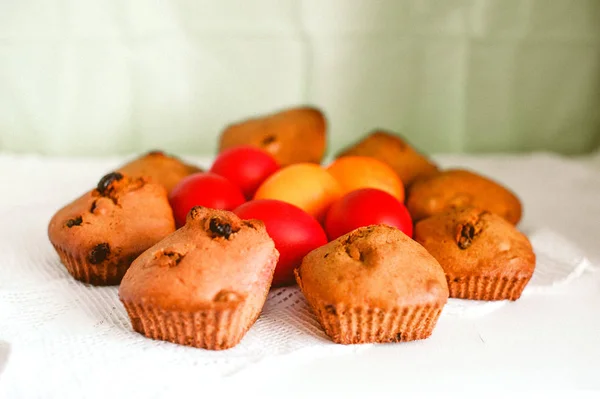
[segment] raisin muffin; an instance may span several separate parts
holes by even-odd
[[[536,258],[529,240],[510,223],[499,216],[476,208],[463,208],[432,216],[417,223],[415,228],[414,239],[425,247],[438,261],[444,270],[449,288],[450,297],[466,299],[485,300],[517,300],[534,272]]]
[[[336,158],[347,156],[365,156],[375,158],[391,166],[398,175],[406,188],[416,179],[420,177],[430,175],[438,171],[437,165],[425,156],[414,149],[404,140],[396,134],[382,130],[376,130],[363,139],[359,142],[339,153]]]
[[[448,289],[442,268],[426,250],[399,230],[385,225],[374,225],[357,229],[309,253],[295,272],[296,280],[321,325],[334,342],[344,344],[408,341],[430,337],[448,297]]]
[[[117,171],[121,173],[133,177],[146,177],[157,183],[161,184],[170,192],[177,184],[181,180],[192,173],[203,172],[200,168],[183,162],[178,158],[168,155],[161,151],[152,151],[121,166]]]
[[[143,178],[129,178],[116,171],[103,177],[95,188],[58,211],[51,220],[48,229],[49,238],[70,274],[79,281],[96,285],[114,285],[119,283],[133,260],[148,248],[175,230],[175,224],[165,188],[158,184],[150,182]]]
[[[227,349],[237,345],[256,320],[265,302],[279,255],[262,222],[255,220],[242,221],[231,212],[195,207],[190,212],[184,226],[143,253],[132,265],[125,276],[119,290],[119,296],[129,315],[134,330],[150,338],[213,350]]]
[[[416,221],[450,209],[470,206],[489,211],[498,215],[515,225],[521,220],[522,206],[516,195],[506,188],[491,179],[467,170],[457,169],[451,169],[418,180],[409,188],[406,204],[412,218]]]
[[[273,114],[251,119],[230,125],[222,132],[220,140],[219,151],[242,145],[252,145],[263,149],[270,153],[282,167],[292,164],[305,162],[320,163],[325,152],[326,146],[326,119],[320,110],[310,107],[301,107],[286,110]]]

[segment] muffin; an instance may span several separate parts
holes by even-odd
[[[152,181],[163,185],[169,193],[183,178],[193,173],[202,172],[200,168],[183,162],[175,157],[167,155],[161,151],[152,151],[121,166],[117,171],[125,175],[132,177],[147,177]]]
[[[131,178],[114,171],[103,177],[95,188],[61,209],[52,217],[48,229],[48,235],[62,262],[73,277],[83,282],[95,285],[114,285],[119,283],[133,260],[150,247],[175,230],[175,224],[165,188],[158,184],[149,182],[143,178]]]
[[[407,188],[417,178],[430,175],[438,171],[437,165],[425,156],[414,149],[404,140],[396,134],[382,130],[376,130],[363,139],[359,142],[339,153],[336,158],[347,156],[365,156],[375,158],[391,166],[398,175]]]
[[[320,110],[310,107],[301,107],[286,110],[273,114],[251,119],[228,126],[221,134],[219,152],[230,148],[243,145],[252,145],[263,149],[270,153],[282,167],[292,164],[305,162],[320,163],[325,152],[326,146],[326,119]]]
[[[413,220],[417,221],[426,217],[455,208],[471,206],[483,209],[498,215],[515,225],[520,221],[522,212],[522,206],[516,195],[506,188],[488,178],[467,170],[455,169],[444,171],[418,180],[409,188],[406,204]]]
[[[417,223],[415,228],[414,239],[422,245],[436,258],[444,270],[449,288],[450,297],[463,299],[486,300],[517,300],[534,272],[536,258],[529,240],[510,223],[498,215],[476,208],[463,208],[432,216]]]
[[[119,296],[129,315],[134,330],[150,338],[212,350],[226,349],[237,345],[256,320],[265,302],[279,255],[262,222],[255,220],[243,221],[230,212],[197,207],[190,211],[184,226],[149,249],[136,259],[125,276],[119,290]]]
[[[357,229],[309,253],[295,272],[296,280],[323,329],[334,342],[344,344],[394,342],[424,339],[430,336],[448,297],[448,290],[443,270],[435,259],[422,247],[399,230],[385,225],[375,225]]]

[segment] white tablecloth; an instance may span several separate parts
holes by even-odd
[[[12,337],[21,332],[30,341],[8,342],[0,329],[0,397],[116,397],[144,391],[144,396],[171,397],[179,393],[189,396],[197,392],[244,393],[251,389],[266,396],[290,392],[299,393],[311,391],[354,394],[361,392],[398,391],[405,389],[490,388],[600,388],[600,252],[600,156],[570,159],[548,154],[511,156],[436,156],[443,166],[469,166],[510,186],[524,200],[525,212],[520,228],[537,240],[540,248],[556,246],[563,258],[578,256],[586,259],[586,270],[559,285],[482,312],[467,312],[458,317],[449,314],[441,318],[431,338],[421,342],[347,347],[331,345],[311,320],[306,321],[313,342],[306,346],[306,339],[284,341],[285,350],[270,351],[277,356],[265,356],[236,363],[233,354],[230,368],[224,366],[222,356],[213,368],[226,373],[211,373],[208,367],[199,373],[192,354],[182,364],[172,364],[173,359],[182,359],[175,345],[126,348],[122,367],[105,370],[86,363],[86,356],[93,353],[101,361],[102,344],[79,352],[72,350],[79,344],[71,338],[51,345],[44,329],[49,324],[39,318],[46,311],[59,313],[60,302],[40,305],[36,300],[40,283],[57,277],[39,272],[32,264],[49,261],[23,252],[23,268],[14,268],[20,259],[0,259],[0,296],[8,302],[0,305],[0,326],[5,326],[5,335]],[[45,241],[45,220],[39,220],[38,214],[46,216],[93,185],[96,178],[120,163],[123,159],[66,159],[1,155],[0,160],[0,233],[13,233],[24,244]],[[10,293],[23,294],[31,295],[32,308],[10,323]],[[112,323],[120,305],[109,291],[98,291],[104,302],[116,308],[102,313],[98,323]],[[52,320],[54,329],[85,329],[74,320]],[[278,327],[264,322],[247,342],[258,342],[255,353],[269,352],[255,338],[263,329]],[[62,277],[57,280],[65,284],[65,292],[91,289]],[[15,252],[5,247],[6,254],[16,257]],[[75,365],[80,366],[76,373],[71,368]],[[59,367],[48,371],[49,364]],[[56,273],[64,273],[57,264]],[[283,314],[276,320],[286,320]]]

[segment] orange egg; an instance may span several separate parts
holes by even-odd
[[[277,199],[297,206],[313,216],[321,222],[324,218],[325,214],[332,203],[342,196],[342,189],[339,183],[323,168],[320,165],[311,163],[298,163],[286,167],[271,175],[258,189],[255,195],[254,199]]]
[[[336,159],[326,170],[341,184],[343,195],[361,188],[375,188],[387,192],[402,202],[405,196],[403,183],[393,169],[386,164],[374,158],[359,156],[347,156]]]

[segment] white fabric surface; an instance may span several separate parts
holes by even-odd
[[[0,201],[0,370],[6,367],[0,378],[0,393],[13,397],[79,397],[83,395],[109,397],[109,393],[124,397],[139,395],[147,397],[168,395],[176,384],[179,390],[193,392],[209,378],[230,375],[265,363],[273,371],[285,364],[302,364],[337,355],[365,353],[374,345],[342,346],[331,343],[321,330],[296,287],[272,291],[260,318],[239,346],[226,352],[212,352],[149,340],[131,331],[130,323],[117,295],[117,287],[89,287],[74,281],[60,264],[46,237],[46,226],[51,215],[62,205],[93,185],[100,176],[121,160],[46,159],[35,157],[0,156],[0,175],[3,191]],[[585,250],[570,234],[543,220],[529,218],[530,212],[550,201],[548,194],[531,185],[532,181],[545,180],[546,174],[556,172],[553,177],[566,192],[571,184],[588,183],[579,187],[596,201],[600,198],[600,179],[597,172],[574,163],[542,154],[522,157],[440,157],[444,164],[470,164],[509,184],[524,198],[526,212],[522,227],[532,240],[538,259],[535,273],[523,297],[552,295],[593,267],[591,259],[599,254]],[[450,300],[441,317],[440,324],[452,323],[461,318],[493,317],[495,311],[508,305],[505,301],[492,303]],[[595,208],[584,209],[591,220],[597,222],[600,209],[595,202]],[[576,200],[582,193],[572,193],[573,209],[581,208],[583,201]],[[88,390],[100,381],[111,381],[98,392]],[[132,378],[143,378],[145,385],[131,384]],[[586,231],[597,242],[599,230]],[[581,219],[571,213],[572,221],[585,222]],[[431,351],[422,346],[424,354],[431,356]],[[2,364],[10,350],[7,364]]]

